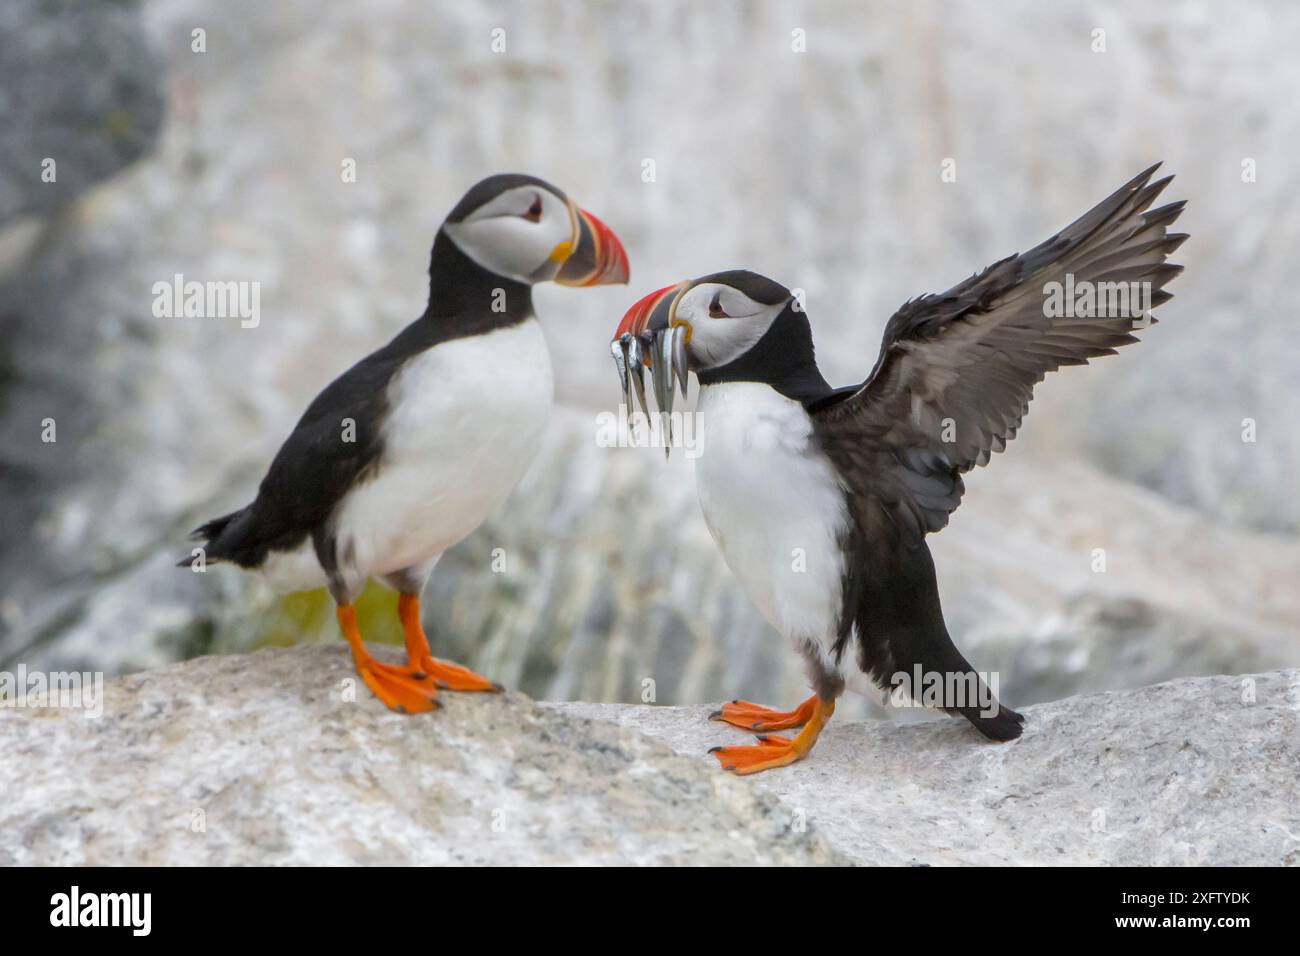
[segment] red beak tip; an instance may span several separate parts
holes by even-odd
[[[618,237],[603,220],[583,208],[580,213],[585,217],[596,236],[599,250],[596,270],[585,285],[624,284],[628,281],[630,271],[627,253]]]
[[[667,293],[677,288],[677,285],[670,285],[654,291],[639,300],[626,312],[615,333],[614,339],[618,339],[625,333],[639,334],[644,328],[650,315],[663,296]]]

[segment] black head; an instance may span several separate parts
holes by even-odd
[[[816,368],[810,323],[798,300],[788,288],[769,278],[746,270],[729,270],[663,288],[640,300],[624,317],[615,338],[628,331],[635,335],[681,326],[687,329],[687,360],[704,385],[728,381],[761,382],[803,402],[830,390]]]
[[[627,282],[628,257],[616,235],[595,216],[580,208],[560,190],[538,177],[521,174],[498,174],[480,181],[465,194],[445,220],[442,230],[462,254],[483,269],[499,277],[530,285],[543,280],[581,286]]]

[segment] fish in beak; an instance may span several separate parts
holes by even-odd
[[[652,390],[656,404],[668,427],[669,441],[665,448],[666,458],[672,445],[671,415],[676,389],[680,388],[683,398],[687,396],[689,367],[687,348],[691,332],[689,324],[674,320],[674,310],[677,299],[691,284],[684,282],[660,289],[641,299],[628,310],[617,329],[610,347],[619,374],[625,402],[630,412],[633,408],[632,396],[634,391],[644,414],[650,416],[650,409],[646,397],[644,369],[650,369]]]
[[[570,203],[571,215],[574,225],[574,234],[571,243],[562,243],[552,256],[562,263],[553,280],[562,285],[583,287],[608,284],[625,284],[629,277],[629,264],[628,257],[619,239],[607,225],[593,214]]]

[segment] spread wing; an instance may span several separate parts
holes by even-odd
[[[819,437],[848,486],[858,521],[869,527],[884,519],[907,538],[942,529],[964,493],[961,474],[984,463],[1017,434],[1036,384],[1057,367],[1081,364],[1137,340],[1132,331],[1155,321],[1142,312],[1173,298],[1163,286],[1183,269],[1165,260],[1188,236],[1167,231],[1185,206],[1182,201],[1147,210],[1172,178],[1149,182],[1158,164],[1140,174],[1058,234],[1025,253],[1005,258],[945,292],[908,301],[888,322],[875,368],[857,392],[812,411]]]

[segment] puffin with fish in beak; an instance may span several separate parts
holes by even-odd
[[[953,643],[943,617],[927,535],[944,527],[964,494],[962,475],[1004,449],[1021,426],[1036,384],[1057,367],[1082,364],[1138,340],[1132,332],[1155,322],[1148,310],[1173,298],[1163,287],[1183,269],[1165,261],[1188,237],[1168,231],[1185,202],[1150,208],[1172,177],[1152,182],[1153,165],[1047,241],[1024,253],[1008,257],[946,291],[909,300],[887,322],[875,367],[862,384],[833,389],[817,367],[809,318],[789,288],[749,271],[721,272],[661,289],[638,301],[626,314],[610,344],[630,410],[634,391],[647,415],[643,368],[649,368],[660,412],[671,412],[675,386],[685,394],[686,374],[694,370],[701,386],[697,409],[708,441],[695,466],[698,498],[711,534],[749,598],[804,659],[814,695],[789,712],[732,700],[712,718],[761,734],[755,745],[718,747],[711,751],[726,770],[748,774],[794,763],[810,753],[849,677],[859,670],[883,688],[964,717],[990,741],[1019,738],[1024,717],[1002,705]],[[771,736],[768,732],[801,727],[796,737]],[[1062,289],[1078,290],[1079,299],[1062,303]]]
[[[356,669],[372,692],[388,707],[409,713],[434,710],[440,690],[499,691],[497,684],[457,664],[434,658],[422,626],[419,596],[440,555],[468,535],[504,501],[536,456],[552,405],[553,385],[548,349],[533,310],[531,286],[545,280],[575,287],[627,282],[628,256],[613,231],[551,184],[530,175],[505,174],[485,178],[466,193],[436,233],[431,254],[429,297],[424,314],[387,344],[339,376],[314,399],[274,459],[251,505],[203,524],[194,534],[202,561],[225,561],[256,573],[278,590],[295,591],[327,586],[337,605],[337,621],[351,648]],[[380,663],[367,651],[358,628],[353,603],[370,577],[396,589],[408,660],[401,666]]]

